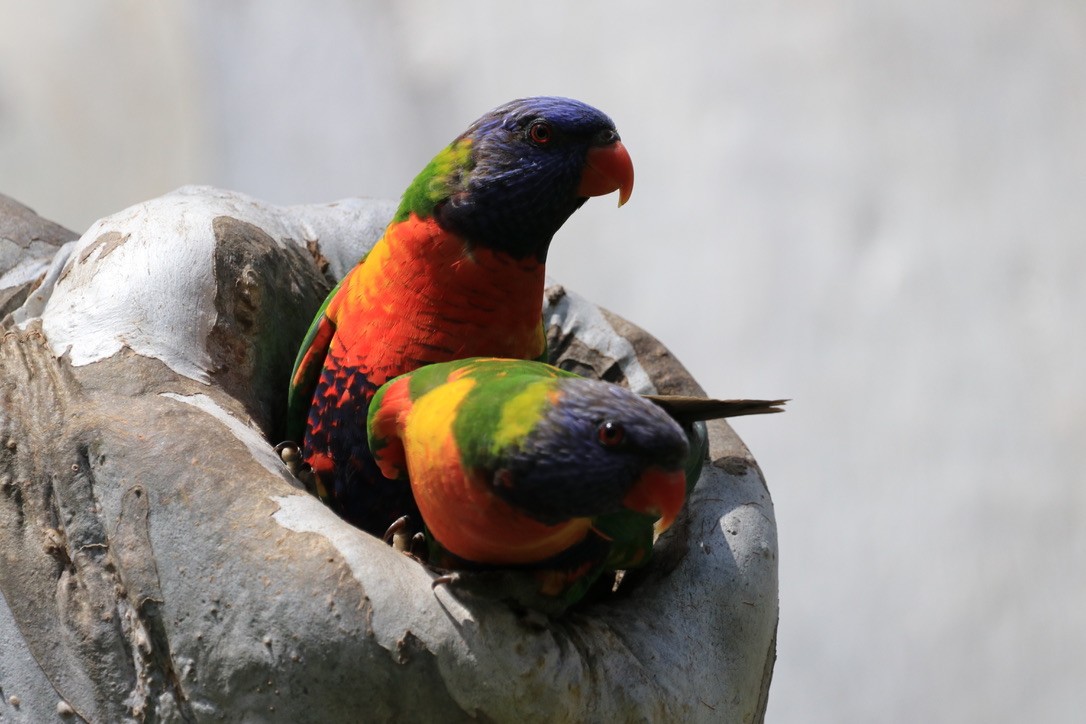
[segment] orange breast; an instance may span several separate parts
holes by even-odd
[[[464,469],[452,429],[460,404],[475,383],[471,378],[463,378],[451,382],[418,399],[402,421],[401,433],[413,494],[427,527],[442,546],[455,555],[474,562],[498,565],[527,564],[547,559],[569,548],[583,539],[592,525],[589,518],[578,518],[556,525],[543,524],[514,509],[491,492],[490,483],[477,471]]]
[[[450,434],[440,452],[441,463],[427,467],[428,473],[422,476],[411,474],[412,491],[426,525],[441,545],[455,555],[470,561],[495,565],[521,565],[545,560],[566,550],[583,539],[592,525],[590,519],[578,518],[556,525],[545,525],[512,508],[490,491],[488,481],[481,479],[475,471],[465,471],[459,464],[458,452]],[[412,453],[408,450],[409,469]]]
[[[388,379],[426,364],[474,356],[493,356],[530,359],[541,355],[545,347],[541,316],[545,266],[536,260],[518,260],[483,249],[467,250],[460,238],[442,231],[433,220],[422,221],[415,216],[391,227],[362,264],[351,271],[327,311],[338,327],[329,351],[345,366],[356,368],[372,383],[379,385]]]

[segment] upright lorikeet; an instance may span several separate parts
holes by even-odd
[[[368,418],[370,444],[382,472],[389,478],[409,479],[430,539],[430,562],[448,568],[524,568],[537,575],[540,595],[564,598],[567,604],[577,600],[603,570],[634,567],[648,559],[654,531],[668,528],[681,508],[687,493],[685,466],[689,449],[685,432],[662,406],[616,385],[584,378],[540,362],[479,358],[427,366],[389,381],[375,394]],[[693,402],[695,418],[778,412],[780,401],[699,401]],[[690,398],[678,398],[671,409],[690,408]]]
[[[619,191],[619,205],[627,201],[633,186],[633,166],[611,119],[596,109],[569,98],[543,97],[516,100],[482,116],[431,161],[405,192],[396,215],[372,250],[332,291],[310,329],[296,362],[289,398],[288,436],[297,441],[304,431],[303,457],[315,474],[317,492],[347,520],[377,535],[400,516],[416,511],[407,485],[385,479],[372,460],[364,427],[369,402],[377,388],[390,378],[426,364],[475,356],[496,356],[524,359],[544,358],[546,351],[541,315],[546,256],[552,237],[570,215],[590,197]]]

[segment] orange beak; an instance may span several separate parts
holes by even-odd
[[[652,467],[645,472],[623,500],[623,506],[635,512],[661,516],[656,525],[656,533],[661,533],[672,524],[684,504],[686,495],[686,479],[682,469],[670,471],[659,467]]]
[[[620,140],[604,146],[596,146],[589,149],[586,156],[585,165],[577,191],[579,197],[602,196],[618,190],[620,207],[631,197],[634,180],[634,171],[630,155]]]

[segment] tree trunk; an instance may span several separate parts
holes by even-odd
[[[298,721],[761,721],[774,659],[777,600],[776,534],[771,499],[757,464],[726,422],[709,424],[711,457],[683,515],[657,543],[652,564],[625,579],[615,594],[554,619],[509,606],[483,589],[431,585],[433,572],[339,519],[291,478],[271,447],[281,437],[287,380],[298,345],[325,293],[377,238],[394,205],[357,199],[319,206],[276,208],[237,194],[205,188],[186,188],[98,221],[77,243],[66,246],[60,227],[31,254],[26,244],[0,272],[0,301],[23,299],[5,322],[0,360],[0,716],[33,721],[79,717],[88,721],[238,719]],[[551,349],[559,365],[647,392],[701,393],[696,383],[662,345],[635,326],[555,285],[543,301]]]

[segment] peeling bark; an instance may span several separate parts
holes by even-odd
[[[63,244],[79,237],[74,232],[42,218],[29,208],[0,193],[0,319],[23,304],[31,293],[42,283],[49,261]]]

